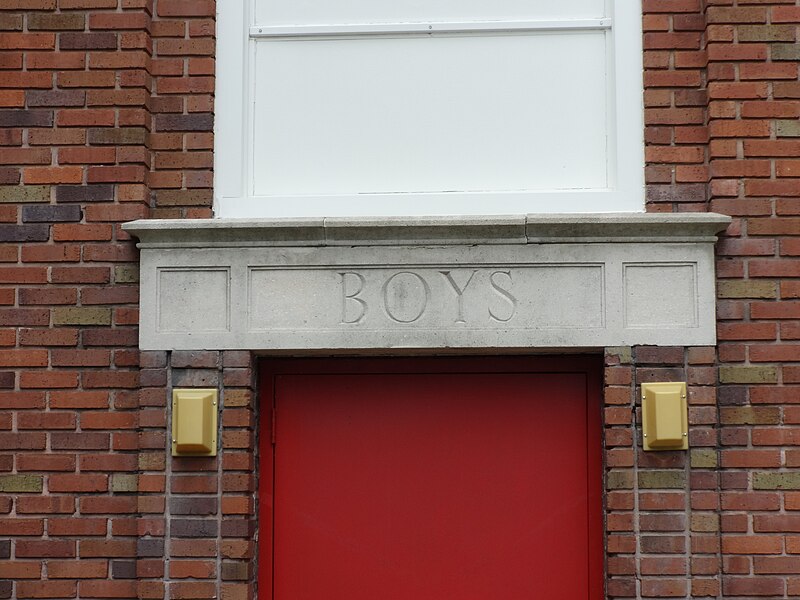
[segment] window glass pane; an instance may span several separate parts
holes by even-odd
[[[608,128],[605,32],[593,31],[507,35],[377,38],[257,42],[253,161],[254,195],[349,194],[392,192],[495,191],[606,188],[608,155],[613,154],[613,134]]]

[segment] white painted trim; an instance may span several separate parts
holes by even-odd
[[[214,211],[217,217],[325,216],[391,215],[500,214],[542,212],[580,213],[585,212],[642,212],[644,208],[644,165],[641,0],[607,0],[607,14],[604,18],[554,21],[433,23],[255,27],[250,21],[253,12],[251,0],[233,0],[217,3],[217,74],[216,78]],[[255,101],[252,57],[256,44],[270,38],[365,35],[371,30],[375,35],[480,32],[487,33],[548,31],[554,29],[605,29],[613,62],[609,67],[609,100],[616,110],[608,112],[614,137],[608,142],[616,148],[615,156],[609,154],[608,189],[580,190],[525,190],[510,192],[454,192],[431,194],[365,194],[350,196],[328,196],[258,197],[253,195],[253,158],[247,149],[253,147],[252,116]],[[251,38],[254,29],[266,30]],[[413,29],[430,25],[439,29]]]
[[[489,21],[370,23],[277,26],[257,25],[249,28],[249,38],[298,37],[372,35],[437,33],[494,32],[519,32],[610,29],[612,25],[610,18],[601,19],[518,21]]]
[[[246,198],[224,198],[215,216],[223,218],[313,217],[322,215],[332,217],[365,216],[383,217],[401,215],[412,216],[477,215],[494,214],[549,213],[643,212],[641,199],[636,196],[624,196],[617,190],[559,190],[516,192],[463,192],[429,193],[375,194],[313,196],[253,196]]]
[[[645,196],[644,167],[645,163],[644,148],[643,57],[642,11],[641,0],[609,0],[609,10],[614,21],[613,34],[613,72],[609,74],[614,82],[613,91],[616,110],[614,115],[616,139],[616,182],[609,182],[623,198],[637,198],[638,208],[622,208],[618,210],[644,210]],[[619,10],[623,5],[626,10]]]
[[[245,120],[245,84],[249,41],[245,38],[247,13],[244,2],[219,2],[217,8],[216,84],[214,126],[214,180],[215,212],[220,210],[219,197],[244,197],[246,176],[245,170],[246,142],[242,134],[247,128]]]

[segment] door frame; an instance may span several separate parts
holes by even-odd
[[[273,576],[274,516],[273,508],[274,490],[273,446],[274,418],[274,383],[277,376],[287,374],[315,374],[406,373],[410,374],[441,373],[580,373],[586,375],[587,419],[587,472],[590,510],[588,515],[589,571],[589,600],[602,600],[605,596],[605,555],[603,458],[604,454],[602,429],[603,369],[603,355],[566,355],[461,356],[369,357],[262,358],[259,362],[258,377],[259,414],[258,419],[258,476],[257,597],[261,600],[274,600]],[[261,597],[263,589],[270,589],[269,597]]]

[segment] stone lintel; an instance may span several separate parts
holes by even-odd
[[[711,345],[715,343],[715,302],[713,242],[731,218],[713,214],[600,214],[586,215],[538,215],[502,217],[450,217],[373,219],[147,220],[125,224],[125,229],[141,241],[141,308],[140,347],[146,350],[238,349],[280,353],[447,351],[484,352],[582,349],[634,345]]]

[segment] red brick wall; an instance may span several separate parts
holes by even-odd
[[[146,181],[150,160],[146,137],[150,128],[149,17],[142,2],[94,0],[4,0],[0,5],[0,152],[0,370],[0,537],[0,598],[135,597],[135,580],[138,447],[137,256],[133,243],[119,227],[122,222],[149,214]]]
[[[800,594],[800,502],[800,477],[797,473],[800,415],[795,406],[800,400],[800,325],[800,245],[800,85],[798,81],[800,6],[795,0],[709,0],[704,3],[689,0],[645,1],[645,33],[648,211],[712,210],[734,216],[734,221],[718,245],[718,385],[703,392],[716,396],[716,414],[703,411],[703,423],[717,424],[702,464],[717,467],[704,474],[692,467],[690,482],[699,477],[713,479],[718,491],[717,521],[719,554],[718,589],[709,581],[703,590],[692,589],[692,596],[755,597],[783,598]],[[687,534],[693,546],[698,534],[692,521]],[[639,575],[645,575],[642,555]],[[644,553],[642,536],[638,550]]]
[[[648,597],[717,597],[719,593],[719,485],[717,476],[716,395],[715,387],[717,376],[715,349],[711,347],[638,347],[606,349],[605,392],[605,444],[607,528],[607,590],[609,598]],[[655,381],[686,381],[689,399],[690,451],[644,452],[641,448],[640,384]]]
[[[245,600],[255,598],[255,557],[256,425],[255,370],[250,352],[204,352],[144,352],[141,356],[142,387],[140,401],[141,445],[139,459],[139,560],[137,566],[139,598],[176,599],[222,598],[228,600]],[[171,458],[166,449],[170,446],[165,430],[169,420],[168,401],[172,387],[211,387],[220,389],[221,452],[216,458]]]
[[[254,358],[240,352],[137,353],[137,255],[120,223],[140,217],[210,217],[212,174],[214,2],[205,0],[0,0],[0,598],[254,598],[255,469]],[[735,217],[718,250],[719,348],[622,348],[606,350],[605,427],[608,597],[787,597],[800,595],[800,283],[800,85],[798,81],[800,5],[796,0],[644,0],[647,209],[654,212],[715,210]],[[171,386],[215,386],[221,391],[223,451],[218,459],[174,460],[168,455],[167,402]],[[692,449],[688,452],[643,453],[637,435],[639,383],[669,378],[689,381]]]
[[[0,4],[0,476],[0,598],[136,598],[137,557],[149,558],[164,538],[164,513],[151,498],[137,498],[139,485],[147,492],[157,489],[158,476],[139,476],[139,470],[148,471],[152,437],[139,434],[139,390],[137,253],[133,241],[120,229],[120,223],[145,216],[208,216],[210,212],[214,2],[163,0],[156,5],[146,0],[3,0]],[[142,385],[153,386],[151,370],[145,369]]]
[[[800,168],[800,83],[798,77],[800,8],[795,1],[761,3],[716,3],[708,8],[709,104],[711,209],[733,215],[735,220],[719,247],[719,440],[721,503],[720,527],[723,558],[722,590],[725,595],[782,597],[800,595],[800,502],[800,479],[798,454],[800,414],[796,406],[800,398],[798,362],[800,358],[800,260]]]
[[[149,137],[152,169],[147,180],[153,199],[152,218],[191,218],[212,217],[213,111],[215,28],[214,22],[215,4],[214,0],[156,0],[151,32],[152,59],[150,72],[153,79],[151,105],[152,117],[152,133]]]
[[[643,0],[644,59],[645,155],[646,200],[648,212],[708,211],[708,137],[707,52],[706,17],[701,0]]]

